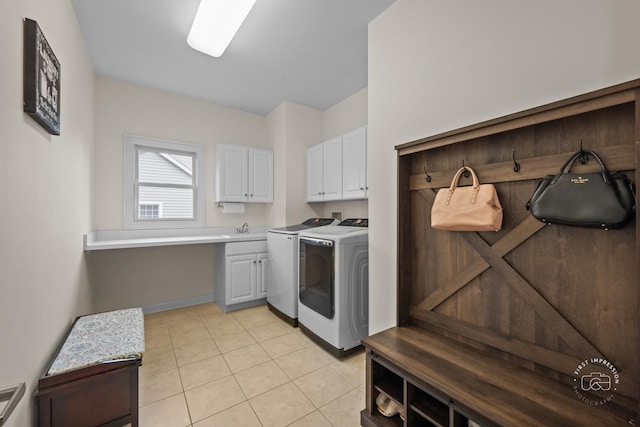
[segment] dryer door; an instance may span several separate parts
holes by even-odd
[[[334,318],[335,306],[335,286],[334,271],[335,259],[334,261],[335,251],[334,242],[330,240],[319,239],[301,236],[299,241],[300,245],[300,264],[299,272],[300,276],[299,285],[299,299],[301,303],[318,313],[330,319]]]

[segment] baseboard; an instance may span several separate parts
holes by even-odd
[[[207,303],[214,302],[214,295],[204,295],[206,296],[195,297],[171,301],[163,303],[155,304],[142,307],[144,314],[148,314],[171,310],[181,308],[202,304]]]

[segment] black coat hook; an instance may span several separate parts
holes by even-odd
[[[516,161],[515,156],[515,150],[513,150],[512,155],[513,162],[514,164],[513,169],[516,173],[520,171],[520,164]]]
[[[432,181],[432,177],[428,174],[426,167],[426,163],[423,167],[425,175],[425,178],[426,182],[430,182]]]
[[[465,170],[463,173],[463,175],[465,178],[469,178],[470,177],[470,173],[465,164],[465,160],[463,158],[462,163],[462,167],[466,169]]]
[[[583,165],[587,164],[589,158],[588,154],[584,151],[583,146],[583,142],[581,138],[580,143],[580,152],[581,154],[579,158],[582,165],[583,163]]]

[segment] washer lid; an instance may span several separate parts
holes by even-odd
[[[333,218],[310,218],[299,224],[293,225],[271,229],[268,231],[274,232],[278,232],[288,234],[294,234],[301,231],[313,228],[324,226],[331,225],[339,221]]]

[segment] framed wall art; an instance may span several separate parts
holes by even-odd
[[[60,136],[60,64],[36,21],[25,18],[24,23],[24,65],[23,88],[23,107],[25,112],[51,134]]]

